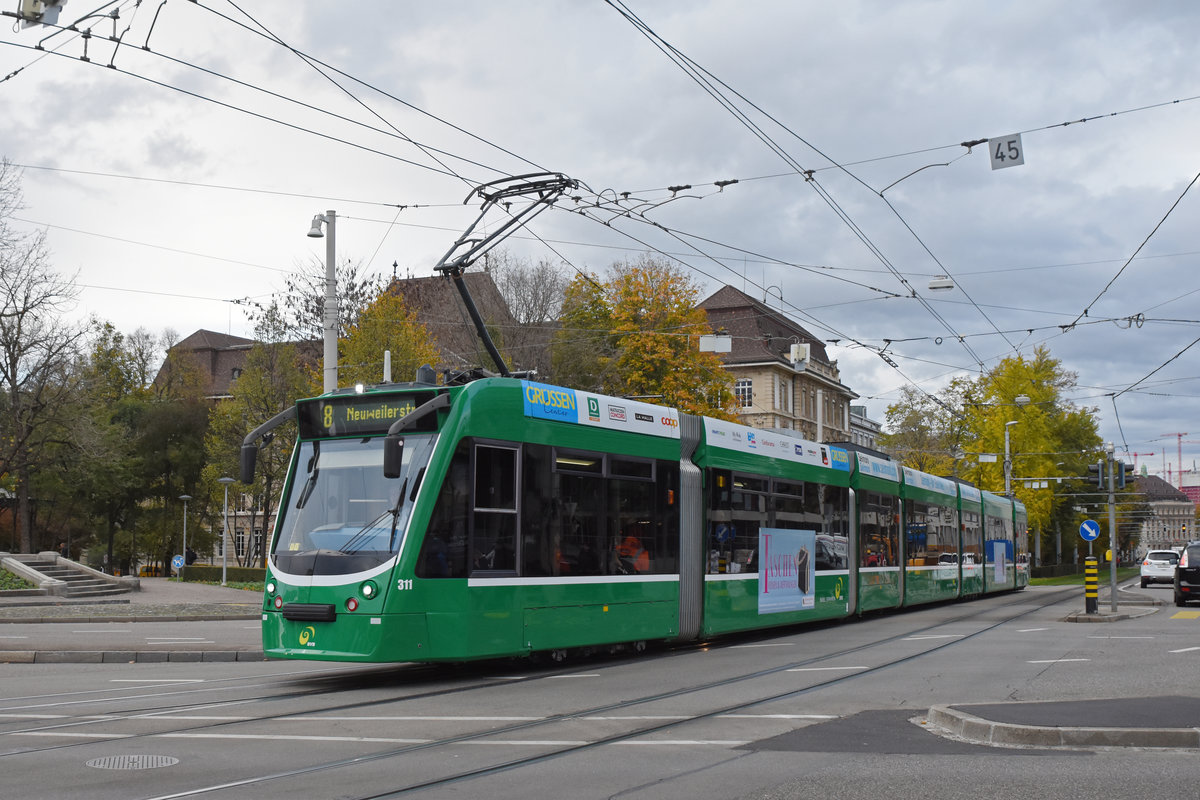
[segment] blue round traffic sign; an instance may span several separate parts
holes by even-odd
[[[1099,537],[1100,531],[1100,526],[1096,521],[1088,519],[1082,522],[1079,529],[1080,535],[1083,539],[1090,542],[1095,540]]]
[[[171,563],[174,568],[178,569],[183,567],[185,563],[185,559],[183,555],[175,555],[172,559]]]

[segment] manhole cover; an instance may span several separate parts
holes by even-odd
[[[120,755],[98,758],[86,762],[87,766],[100,769],[131,770],[149,769],[172,766],[178,763],[179,759],[173,757],[156,755]]]

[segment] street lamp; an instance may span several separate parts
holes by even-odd
[[[186,534],[187,530],[187,503],[192,497],[184,493],[178,497],[183,503],[183,551],[184,565],[180,569],[179,577],[181,581],[184,576],[184,572],[187,562],[187,538]]]
[[[1010,426],[1018,424],[1019,420],[1005,422],[1004,439],[1004,492],[1005,496],[1011,496],[1012,463],[1010,452]],[[1023,407],[1029,404],[1031,400],[1027,395],[1018,395],[1014,397],[1014,404],[1019,407]]]
[[[318,214],[313,217],[311,228],[307,235],[312,238],[320,238],[326,235],[322,231],[321,224],[325,223],[327,227],[325,295],[323,309],[323,364],[324,370],[323,393],[329,393],[337,389],[337,311],[335,261],[335,243],[336,211],[328,210],[324,215]]]
[[[234,483],[235,479],[228,477],[218,478],[218,482],[224,485],[223,533],[222,544],[222,574],[221,585],[226,586],[227,556],[229,541],[228,510],[228,492],[229,484]]]

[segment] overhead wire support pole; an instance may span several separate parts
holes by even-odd
[[[1118,609],[1117,594],[1117,549],[1115,499],[1114,450],[1112,442],[1106,444],[1108,491],[1109,537],[1110,559],[1110,610],[1115,613]]]
[[[483,344],[498,368],[500,375],[507,377],[511,374],[491,337],[463,279],[464,270],[514,232],[522,227],[555,202],[566,190],[578,188],[579,182],[560,173],[532,173],[497,180],[477,186],[464,201],[464,205],[476,196],[483,200],[479,215],[441,259],[434,269],[446,275],[453,280]],[[502,203],[510,217],[496,230],[486,236],[472,237],[474,230],[493,208]],[[507,201],[513,198],[521,198],[529,202],[515,214]]]

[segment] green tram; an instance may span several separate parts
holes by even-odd
[[[334,392],[304,401],[251,432],[242,447],[242,482],[252,480],[256,454],[275,426],[295,419],[299,434],[270,546],[262,622],[264,649],[268,657],[373,662],[467,660],[679,640],[827,619],[1020,587],[1012,568],[1014,516],[1009,502],[1007,540],[984,539],[984,513],[1001,512],[1002,498],[839,448],[639,402],[510,378],[487,378],[456,386],[437,386],[431,381]],[[1005,581],[988,557],[987,543],[1004,562]]]

